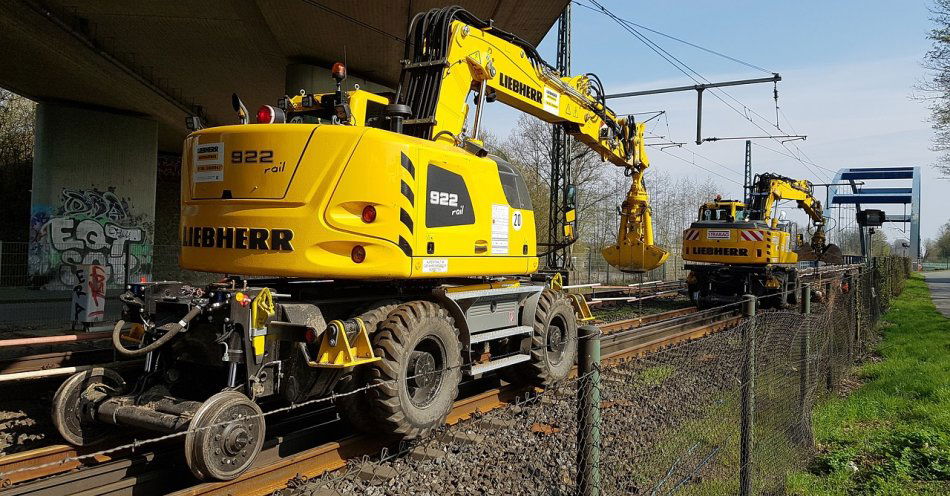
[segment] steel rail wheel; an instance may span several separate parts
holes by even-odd
[[[200,405],[189,426],[189,430],[185,440],[185,456],[188,467],[198,479],[232,480],[249,468],[260,451],[264,440],[265,423],[260,407],[245,395],[236,391],[224,391],[214,395]]]
[[[52,400],[52,420],[57,430],[66,441],[76,446],[88,446],[99,442],[108,437],[110,426],[96,421],[96,408],[101,401],[112,395],[120,394],[125,387],[125,381],[118,373],[110,369],[94,368],[71,375],[57,390]]]

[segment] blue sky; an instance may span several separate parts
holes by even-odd
[[[938,156],[929,149],[932,134],[925,105],[912,99],[915,84],[928,77],[920,62],[930,45],[925,36],[931,27],[927,1],[809,1],[781,2],[725,1],[638,2],[615,0],[598,0],[620,17],[782,74],[778,102],[785,115],[780,121],[783,129],[808,135],[807,141],[785,144],[796,155],[799,147],[812,162],[827,169],[864,166],[922,165],[923,169],[922,239],[934,237],[942,224],[950,220],[950,180],[941,178],[931,166]],[[689,84],[693,82],[606,16],[574,4],[573,9],[573,73],[594,72],[601,76],[608,93]],[[687,146],[666,151],[721,175],[713,174],[656,151],[651,154],[653,166],[677,174],[707,176],[734,197],[740,189],[744,144],[741,140]],[[654,120],[653,133],[672,136],[675,141],[691,143],[695,136],[695,92],[612,100],[610,106],[619,113],[666,110],[668,120]],[[763,77],[764,73],[644,31],[647,36],[711,81]],[[707,93],[704,104],[704,136],[744,136],[763,132]],[[753,152],[755,171],[772,171],[817,182],[829,182],[831,173],[756,146]],[[774,123],[775,113],[771,84],[727,89],[730,96]],[[485,120],[498,136],[507,136],[519,114],[498,104],[489,106]],[[543,57],[553,64],[556,35],[553,29],[539,47]],[[888,238],[910,237],[895,225],[888,228]],[[777,142],[763,139],[759,144],[788,154]],[[755,118],[759,125],[778,133],[761,119]]]

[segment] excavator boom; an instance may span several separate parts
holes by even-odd
[[[404,132],[417,137],[479,146],[478,135],[483,104],[496,100],[550,123],[563,126],[569,134],[593,149],[606,161],[626,169],[626,174],[632,178],[631,188],[621,208],[620,228],[616,242],[602,252],[610,264],[624,271],[644,271],[659,267],[669,255],[654,244],[648,195],[643,182],[643,175],[649,164],[643,141],[644,127],[627,118],[618,117],[605,103],[603,88],[594,75],[561,76],[544,62],[531,45],[480,20],[461,9],[435,9],[417,16],[413,21],[397,100],[410,108],[412,117],[404,122]],[[467,112],[466,98],[473,89],[477,92],[475,117],[470,139],[464,135]]]

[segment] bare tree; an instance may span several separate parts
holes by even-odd
[[[550,218],[549,205],[550,186],[551,182],[550,171],[552,140],[551,125],[530,116],[520,115],[516,128],[505,140],[494,145],[499,154],[516,166],[524,177],[532,196],[539,240],[546,240],[546,227]],[[611,164],[601,162],[600,158],[588,146],[573,140],[570,150],[571,164],[571,183],[577,188],[576,207],[578,226],[584,226],[592,208],[611,196],[610,192],[604,191],[602,187],[609,170],[617,168]]]
[[[924,57],[924,66],[932,72],[931,79],[919,85],[918,88],[930,96],[921,98],[929,102],[932,115],[931,119],[935,134],[933,141],[933,150],[943,153],[935,167],[945,175],[950,177],[950,0],[935,0],[931,9],[932,19],[936,26],[929,32],[928,37],[932,43],[931,48]]]
[[[22,242],[28,239],[29,231],[31,200],[29,192],[32,181],[32,162],[34,143],[35,104],[29,100],[6,90],[0,89],[0,194],[5,200],[5,213],[4,222],[0,223],[0,241],[11,242]],[[7,264],[13,263],[8,256],[0,263]]]
[[[0,89],[0,166],[5,167],[17,165],[30,162],[33,156],[35,113],[35,103],[10,91]]]

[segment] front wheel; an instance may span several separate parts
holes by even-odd
[[[433,429],[443,424],[458,394],[458,387],[461,380],[461,344],[452,318],[444,308],[429,301],[415,301],[400,305],[381,322],[372,340],[374,354],[382,360],[366,365],[369,379],[366,395],[377,424],[376,431],[409,439],[423,436]]]
[[[187,465],[198,480],[230,480],[239,476],[251,466],[262,447],[264,439],[265,423],[261,409],[256,403],[240,392],[234,391],[225,391],[213,395],[199,407],[190,423],[185,442],[185,456]]]
[[[575,362],[578,344],[576,316],[573,307],[568,299],[562,293],[546,288],[541,294],[533,321],[533,331],[530,354],[531,360],[503,373],[506,380],[516,384],[527,384],[542,387],[548,387],[567,378]]]

